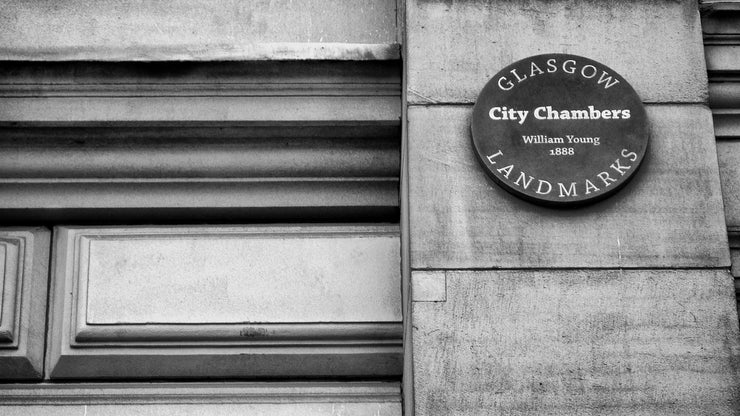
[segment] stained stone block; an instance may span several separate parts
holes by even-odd
[[[40,379],[42,375],[46,316],[46,300],[48,281],[49,231],[42,228],[0,228],[0,381]]]
[[[428,104],[445,103],[473,103],[488,80],[507,65],[529,56],[547,53],[566,53],[584,56],[602,63],[624,76],[645,102],[704,102],[707,97],[707,81],[697,1],[645,1],[637,0],[613,2],[605,1],[467,1],[461,2],[412,0],[407,2],[408,99],[410,103]]]
[[[470,136],[470,117],[472,106],[413,106],[409,111],[409,142],[411,255],[412,267],[421,269],[541,267],[728,267],[729,259],[715,144],[712,132],[710,110],[700,105],[648,105],[647,109],[651,138],[643,165],[629,184],[614,196],[590,206],[575,209],[559,210],[533,205],[511,195],[489,180],[474,154]]]
[[[726,270],[651,271],[647,270],[577,270],[573,271],[447,271],[447,302],[413,302],[413,336],[416,415],[489,415],[493,413],[512,415],[734,415],[740,405],[740,348],[732,278]]]

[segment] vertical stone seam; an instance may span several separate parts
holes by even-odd
[[[405,0],[396,0],[396,11],[397,33],[402,64],[401,84],[401,163],[399,191],[401,250],[402,302],[403,336],[403,363],[401,388],[402,414],[406,416],[414,416],[415,411],[413,367],[413,351],[412,302],[410,232],[409,203],[409,189],[408,182],[409,178],[408,161],[408,118],[407,113],[408,105],[407,96],[408,62],[406,27],[407,5]]]

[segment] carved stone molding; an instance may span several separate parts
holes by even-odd
[[[263,62],[122,62],[0,62],[0,214],[9,221],[71,223],[158,223],[310,222],[319,221],[396,222],[398,217],[401,115],[401,67],[398,61],[327,62],[313,61]]]

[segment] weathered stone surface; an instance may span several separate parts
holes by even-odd
[[[702,102],[706,100],[706,75],[698,10],[696,1],[647,1],[637,0],[613,2],[603,1],[533,1],[525,0],[453,2],[445,1],[412,0],[407,3],[408,99],[412,103],[473,103],[486,82],[503,67],[528,56],[546,53],[569,53],[593,59],[610,67],[630,82],[645,102]]]
[[[740,405],[740,345],[731,276],[726,271],[712,270],[699,271],[594,270],[590,271],[487,271],[447,273],[447,302],[413,302],[413,335],[416,415],[594,415],[735,415]]]
[[[469,128],[470,106],[416,106],[409,109],[409,165],[411,248],[412,268],[576,267],[723,267],[730,265],[718,173],[716,149],[711,127],[711,115],[707,107],[696,105],[648,105],[647,110],[652,132],[646,158],[641,169],[624,189],[607,200],[580,209],[556,210],[536,206],[514,197],[487,179],[473,152]]]
[[[42,376],[46,315],[46,298],[48,283],[48,262],[50,246],[49,242],[50,232],[44,228],[9,227],[0,229],[0,381],[17,380],[39,380]]]
[[[203,1],[199,0],[180,0],[163,3],[135,1],[68,1],[61,4],[53,2],[32,2],[13,0],[0,4],[0,60],[197,60],[262,59],[397,59],[396,0],[365,1],[361,0],[324,2],[319,0],[254,2],[234,0]]]

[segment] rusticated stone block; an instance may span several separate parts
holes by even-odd
[[[646,270],[584,271],[493,271],[447,272],[447,302],[413,302],[413,336],[416,415],[607,415],[734,415],[740,405],[740,346],[731,275],[723,270],[650,271]]]
[[[644,163],[631,182],[614,196],[593,205],[575,209],[557,210],[534,205],[512,196],[489,180],[474,155],[469,129],[471,106],[448,106],[412,107],[409,111],[409,142],[411,255],[412,267],[418,268],[599,267],[727,267],[729,259],[715,144],[709,109],[698,105],[648,105],[647,110],[652,134]]]
[[[603,63],[619,73],[635,88],[639,96],[646,102],[704,102],[707,98],[707,80],[697,2],[688,0],[678,1],[541,1],[517,0],[495,1],[443,1],[413,0],[407,2],[408,98],[410,103],[430,104],[441,103],[473,103],[488,80],[507,65],[529,56],[547,53],[566,53],[584,56]]]

